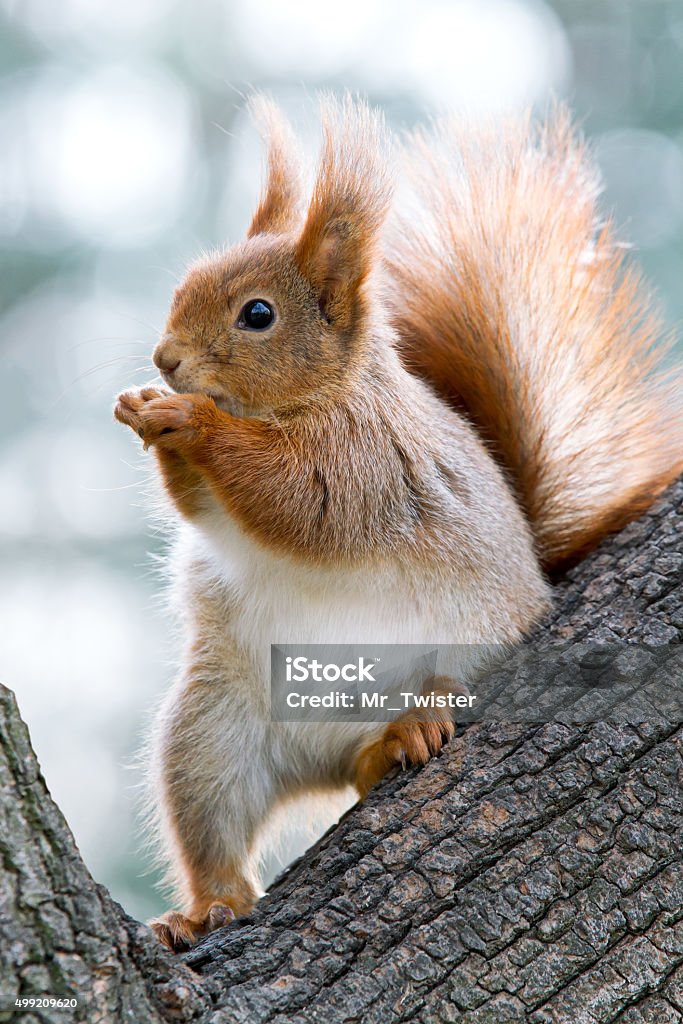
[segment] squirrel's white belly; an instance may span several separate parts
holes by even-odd
[[[240,626],[240,639],[252,648],[281,643],[315,644],[332,643],[416,643],[434,639],[436,612],[432,601],[427,608],[412,596],[404,573],[390,564],[376,570],[311,567],[290,557],[277,555],[257,545],[226,516],[217,516],[203,523],[202,533],[196,532],[191,544],[230,592]]]
[[[423,585],[419,579],[410,577],[405,567],[388,561],[376,568],[350,569],[315,567],[268,551],[246,536],[226,514],[217,514],[204,518],[201,531],[192,526],[183,529],[180,546],[193,562],[199,561],[207,567],[207,583],[224,587],[230,598],[230,631],[263,672],[264,682],[270,675],[270,644],[403,644],[416,643],[463,644],[476,642],[481,634],[483,614],[474,594],[444,585],[442,589]]]

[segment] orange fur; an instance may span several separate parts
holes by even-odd
[[[166,487],[180,512],[190,520],[207,511],[207,491],[248,533],[269,549],[319,563],[357,564],[387,555],[403,547],[414,548],[416,558],[420,548],[444,543],[438,532],[439,502],[417,468],[422,456],[414,435],[418,431],[435,478],[462,492],[466,480],[430,447],[430,427],[418,423],[420,408],[409,409],[410,391],[384,369],[373,366],[374,382],[386,402],[390,397],[399,415],[378,414],[360,388],[351,402],[347,396],[321,402],[317,417],[302,417],[298,410],[281,412],[275,420],[232,416],[202,393],[177,395],[152,389],[122,393],[115,411],[116,418],[133,428],[158,457]],[[367,471],[380,460],[384,468],[381,477]],[[335,446],[328,446],[329,435],[335,436]]]
[[[658,343],[662,329],[632,266],[624,266],[624,252],[609,221],[602,220],[596,204],[599,187],[596,171],[570,126],[568,116],[560,111],[536,129],[523,119],[490,129],[452,120],[409,136],[403,148],[419,206],[398,212],[386,249],[390,272],[387,291],[406,364],[433,384],[438,393],[468,414],[512,477],[519,499],[533,527],[543,561],[550,568],[575,559],[642,512],[683,469],[683,410],[680,374],[662,370],[666,348]]]
[[[250,105],[252,115],[259,124],[268,143],[268,162],[266,182],[259,203],[247,232],[247,237],[263,234],[278,234],[292,229],[297,222],[301,190],[296,155],[296,146],[289,126],[276,106],[263,97],[255,97]]]
[[[182,516],[191,520],[197,517],[206,508],[208,492],[207,484],[198,470],[192,467],[177,449],[156,445],[154,449],[165,487]],[[143,411],[149,413],[152,400],[167,398],[169,393],[156,388],[149,388],[121,393],[115,409],[115,416],[119,421],[131,427],[143,440],[147,446],[151,441],[151,435],[145,440],[145,429],[143,425]]]
[[[348,97],[339,108],[334,105],[328,106],[323,122],[324,144],[318,172],[305,224],[296,248],[296,261],[304,277],[312,283],[326,318],[339,330],[350,332],[358,326],[363,314],[362,287],[375,262],[378,232],[386,216],[391,195],[391,187],[383,154],[376,143],[383,137],[378,116],[364,107],[355,108]],[[344,145],[339,145],[340,136],[344,138]]]

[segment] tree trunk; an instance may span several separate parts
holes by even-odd
[[[683,1021],[683,881],[680,716],[655,712],[644,724],[489,722],[465,727],[439,758],[420,771],[408,770],[388,779],[277,881],[250,917],[208,937],[183,958],[172,958],[91,879],[59,811],[49,797],[10,692],[4,690],[0,703],[3,750],[0,764],[1,962],[0,1021],[190,1021],[259,1024],[436,1022],[622,1024]],[[621,644],[620,683],[630,684],[646,660],[659,680],[680,687],[682,662],[676,646],[683,638],[683,480],[656,509],[605,544],[558,585],[555,609],[535,638],[544,641],[597,641]],[[13,1011],[14,998],[44,995],[78,998],[78,1008]],[[536,660],[532,681],[553,684],[551,659]],[[506,667],[491,675],[498,693],[513,671]]]

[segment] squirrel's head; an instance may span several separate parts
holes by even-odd
[[[258,414],[290,406],[333,390],[358,366],[383,315],[371,273],[378,260],[378,236],[391,198],[385,160],[385,136],[380,116],[348,98],[341,102],[326,100],[323,107],[323,148],[308,209],[302,209],[296,151],[287,125],[274,107],[261,100],[257,109],[269,132],[268,172],[265,187],[244,242],[195,263],[175,293],[165,332],[154,352],[154,361],[168,384],[177,391],[208,393],[223,407],[238,414]]]

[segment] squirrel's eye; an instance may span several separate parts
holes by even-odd
[[[254,330],[264,330],[273,323],[275,315],[273,308],[264,300],[256,299],[248,302],[243,308],[240,314],[238,322],[239,327]]]

